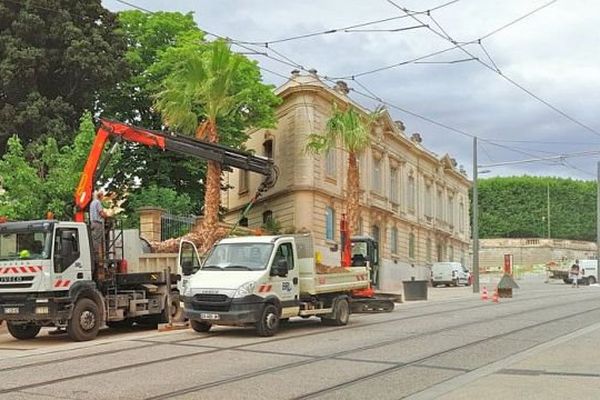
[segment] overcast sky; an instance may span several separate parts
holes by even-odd
[[[560,0],[484,40],[482,48],[476,43],[463,47],[487,64],[493,65],[485,53],[484,48],[503,74],[590,129],[586,129],[539,102],[475,60],[452,63],[438,63],[463,60],[471,57],[458,49],[426,59],[434,64],[409,64],[356,78],[369,90],[385,101],[461,131],[517,149],[510,150],[485,142],[480,146],[479,163],[484,164],[577,152],[600,150],[600,51],[600,0]],[[302,1],[258,0],[235,1],[231,0],[127,0],[151,11],[192,11],[201,29],[237,40],[265,42],[313,32],[323,31],[401,15],[404,13],[385,0],[306,0]],[[394,29],[419,25],[413,18],[403,18],[361,28],[386,32],[343,32],[272,44],[271,48],[307,68],[317,69],[318,73],[329,77],[354,76],[366,71],[416,58],[453,45],[426,28],[389,32]],[[461,0],[431,12],[435,22],[422,13],[415,17],[439,31],[438,23],[450,37],[459,42],[473,41],[551,1],[547,0]],[[421,132],[426,147],[439,154],[449,153],[471,173],[472,155],[472,139],[389,107],[392,117],[405,123],[407,133]],[[573,169],[556,162],[534,163],[490,168],[487,175],[546,175],[593,179],[599,155],[567,159]],[[394,0],[397,5],[415,11],[426,11],[449,1]],[[259,55],[255,55],[261,66],[287,76],[292,68]],[[115,0],[102,0],[105,6],[114,11],[132,8]],[[279,85],[285,80],[264,71],[264,81]],[[367,107],[375,107],[378,103],[355,94],[353,98]],[[349,86],[365,92],[356,82],[348,81]],[[537,141],[541,143],[521,143],[504,141]]]

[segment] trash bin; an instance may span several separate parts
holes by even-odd
[[[425,280],[417,280],[413,279],[409,281],[403,281],[404,297],[404,301],[427,300],[428,298],[428,285],[429,281]]]

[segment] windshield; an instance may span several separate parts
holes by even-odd
[[[50,259],[51,239],[52,233],[48,231],[39,231],[25,230],[27,231],[3,232],[0,235],[0,261],[26,260],[33,259]]]
[[[219,244],[215,246],[202,267],[203,270],[262,270],[266,268],[273,248],[273,244],[267,243],[230,243],[226,244]]]

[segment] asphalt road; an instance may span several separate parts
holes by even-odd
[[[500,303],[483,302],[467,288],[430,288],[431,301],[400,304],[392,314],[353,315],[348,327],[322,327],[318,319],[290,321],[274,338],[259,338],[249,329],[219,328],[208,334],[198,334],[188,330],[159,333],[155,331],[135,329],[125,332],[107,331],[94,342],[70,343],[65,336],[44,336],[29,342],[18,342],[0,332],[0,399],[346,399],[412,399],[533,398],[545,399],[574,398],[600,399],[600,370],[596,361],[600,352],[600,287],[573,288],[563,284],[545,284],[538,280],[523,281],[513,299],[501,299]],[[570,392],[581,383],[585,383],[585,391]],[[577,342],[579,354],[573,350]]]

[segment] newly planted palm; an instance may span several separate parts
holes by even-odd
[[[227,117],[230,113],[237,111],[243,92],[234,92],[234,79],[242,58],[232,53],[225,41],[216,41],[204,53],[193,47],[184,54],[164,83],[164,90],[157,95],[155,105],[162,115],[166,125],[180,132],[192,135],[199,139],[214,143],[219,143],[218,119]],[[215,241],[218,230],[218,215],[220,202],[221,180],[221,167],[218,162],[208,161],[205,186],[204,209],[204,219],[200,228],[203,238],[203,247],[208,248]]]
[[[342,147],[348,154],[348,166],[346,186],[345,206],[350,232],[354,234],[359,226],[360,210],[359,204],[360,196],[360,173],[358,163],[358,156],[368,147],[370,140],[370,129],[381,113],[381,109],[364,116],[351,106],[342,112],[334,102],[332,116],[328,119],[324,133],[314,133],[308,136],[307,150],[312,153],[320,154],[335,150],[336,146]]]

